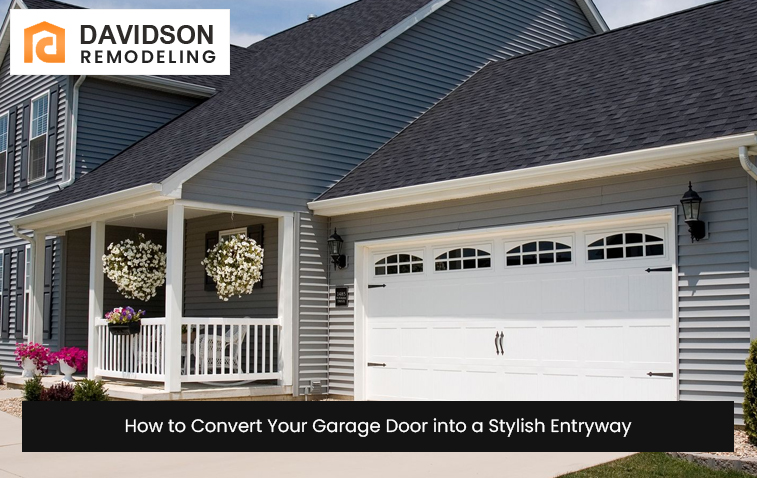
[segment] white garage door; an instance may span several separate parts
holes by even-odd
[[[675,400],[676,345],[673,268],[675,253],[671,221],[644,222],[617,219],[582,225],[553,225],[515,231],[486,232],[468,236],[416,238],[404,244],[365,248],[363,256],[364,271],[365,399],[374,400]]]

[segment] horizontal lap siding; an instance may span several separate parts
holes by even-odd
[[[76,173],[78,177],[95,168],[197,104],[196,99],[94,79],[86,79],[80,88],[77,130],[77,158]]]
[[[36,183],[22,189],[20,185],[21,169],[21,151],[20,147],[23,123],[23,116],[19,113],[16,118],[15,156],[7,159],[14,162],[14,189],[0,194],[0,250],[24,246],[28,243],[13,235],[9,220],[17,217],[58,189],[57,185],[63,176],[63,163],[66,146],[66,114],[69,82],[67,76],[10,76],[10,54],[6,54],[0,65],[0,115],[7,112],[14,106],[20,110],[24,102],[47,91],[58,84],[58,105],[50,105],[50,115],[57,114],[56,159],[55,178]],[[61,277],[54,272],[60,271],[60,243],[56,242],[54,254],[53,299],[53,335],[51,339],[44,338],[45,344],[55,350],[59,347],[59,334],[58,325],[61,319],[61,303],[62,297],[60,291]],[[16,340],[13,335],[8,339],[0,339],[0,364],[7,373],[20,373],[13,356]],[[13,300],[11,303],[11,334],[15,332],[16,314]],[[14,256],[11,284],[15,288],[16,273]]]
[[[355,242],[379,239],[604,215],[678,206],[689,180],[703,198],[702,218],[708,222],[709,239],[692,245],[687,227],[680,216],[678,222],[680,349],[680,400],[733,400],[736,424],[741,422],[742,381],[750,334],[750,318],[747,177],[735,159],[709,164],[517,192],[332,218],[332,224],[345,240],[345,250],[353,256]],[[354,283],[354,266],[331,273],[330,286]],[[340,330],[348,333],[351,319],[345,308],[330,311],[344,326]],[[340,376],[350,368],[347,364]]]
[[[89,227],[66,232],[65,242],[65,313],[64,342],[66,346],[86,349],[88,344],[89,271],[90,237]]]
[[[183,185],[182,198],[225,204],[237,204],[279,210],[303,211],[303,221],[307,221],[307,203],[318,196],[490,60],[501,59],[584,37],[594,33],[574,0],[452,0],[452,1],[330,84]],[[338,357],[327,358],[328,338],[324,330],[322,309],[315,306],[329,299],[320,284],[322,277],[316,277],[317,285],[302,288],[300,327],[300,387],[308,386],[311,380],[326,382],[326,373],[331,369],[332,381],[339,384],[338,393],[351,393],[351,380],[343,380],[341,371],[348,362]],[[300,247],[305,254],[310,254],[310,247]],[[299,260],[306,265],[308,257]],[[302,284],[315,284],[309,279]]]
[[[188,317],[263,318],[274,318],[278,316],[278,223],[276,219],[266,219],[255,217],[237,215],[232,219],[231,214],[221,214],[188,220],[186,224],[184,306],[184,315]],[[256,284],[251,295],[230,298],[228,302],[220,300],[215,291],[206,291],[204,285],[205,271],[201,263],[205,256],[205,241],[207,232],[240,228],[259,224],[264,225],[264,253],[263,286]]]

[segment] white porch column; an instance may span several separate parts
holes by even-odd
[[[166,284],[165,307],[166,321],[165,346],[166,362],[165,391],[170,392],[181,392],[181,325],[183,310],[183,267],[184,245],[184,205],[173,204],[168,207]]]
[[[29,327],[28,336],[29,342],[44,343],[43,329],[44,329],[43,319],[44,311],[44,289],[45,255],[45,242],[46,234],[42,231],[35,231],[32,241],[30,250],[31,258],[31,295],[29,315]],[[16,280],[25,280],[22,276]]]
[[[280,217],[278,222],[279,230],[278,248],[279,252],[279,268],[278,315],[282,322],[282,327],[279,342],[278,370],[284,372],[279,385],[292,386],[293,376],[292,372],[294,358],[293,337],[292,330],[294,303],[294,265],[295,251],[294,220],[293,216]]]
[[[90,227],[90,258],[89,281],[89,310],[88,349],[88,379],[96,379],[96,369],[99,365],[97,358],[99,354],[95,323],[96,319],[102,319],[104,316],[104,283],[103,262],[102,258],[105,250],[105,222],[93,222]]]

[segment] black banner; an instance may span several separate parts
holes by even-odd
[[[381,402],[24,402],[23,434],[32,438],[38,430],[50,427],[50,417],[66,417],[66,440],[23,440],[23,452],[81,452],[81,443],[87,443],[87,451],[106,452],[145,452],[181,450],[185,452],[302,451],[316,452],[348,451],[404,452],[409,451],[478,452],[509,451],[571,452],[680,451],[733,451],[733,402]]]

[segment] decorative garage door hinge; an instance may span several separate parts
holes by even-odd
[[[656,377],[654,376],[661,377],[672,377],[675,375],[672,373],[659,373],[649,372],[647,375],[650,377]]]
[[[370,284],[372,285],[368,285],[368,289],[385,288],[386,288],[386,284],[376,285]]]
[[[673,268],[671,267],[666,267],[662,268],[658,268],[654,269],[649,268],[645,271],[648,273],[655,272],[672,272]]]
[[[386,364],[384,363],[374,363],[370,362],[366,365],[368,365],[368,367],[386,367]]]

